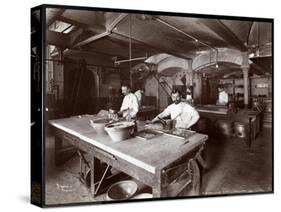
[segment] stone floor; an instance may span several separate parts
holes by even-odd
[[[202,180],[202,194],[212,195],[213,194],[221,194],[259,192],[267,192],[272,190],[272,133],[271,128],[264,128],[262,132],[258,136],[254,143],[253,142],[250,149],[240,140],[234,139],[208,140],[206,147],[206,160],[208,164],[208,169],[204,172]]]
[[[209,139],[206,145],[204,157],[206,158],[208,168],[202,172],[202,180],[201,191],[202,195],[213,195],[224,194],[262,192],[268,192],[272,190],[272,133],[271,128],[264,128],[255,141],[249,149],[241,140],[233,139]],[[46,204],[60,204],[99,201],[105,200],[105,195],[99,195],[96,200],[92,198],[87,187],[81,183],[78,176],[79,168],[79,158],[76,156],[72,158],[63,165],[58,167],[54,166],[54,139],[51,135],[46,142]]]

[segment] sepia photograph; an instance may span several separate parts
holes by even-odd
[[[47,206],[93,203],[132,202],[218,196],[273,193],[273,19],[263,18],[131,10],[69,6],[43,5],[31,9],[31,103],[31,181],[31,201],[35,204]]]

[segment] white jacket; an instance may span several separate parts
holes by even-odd
[[[123,117],[125,117],[129,115],[133,118],[135,117],[139,110],[139,106],[137,97],[132,93],[127,94],[124,98],[120,109],[120,111],[124,110],[128,110],[123,113]]]
[[[196,123],[199,119],[200,118],[198,113],[193,107],[188,104],[184,102],[179,102],[181,103],[177,104],[174,103],[168,106],[163,112],[158,115],[158,117],[162,118],[166,117],[170,115],[172,120],[173,118],[176,122],[175,128],[189,128]]]

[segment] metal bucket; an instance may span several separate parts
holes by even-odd
[[[239,122],[235,122],[234,125],[234,129],[236,137],[241,138],[246,138],[248,134],[248,125],[245,123]]]

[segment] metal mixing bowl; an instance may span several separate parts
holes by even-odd
[[[123,180],[125,181],[120,181],[110,186],[110,187],[107,192],[106,196],[107,200],[124,200],[129,199],[136,194],[138,187],[136,183],[134,181],[130,180]]]
[[[135,125],[134,122],[120,121],[122,122],[116,122],[112,124],[106,125],[105,128],[104,128],[110,137],[112,141],[116,142],[128,139],[131,135],[131,133]]]

